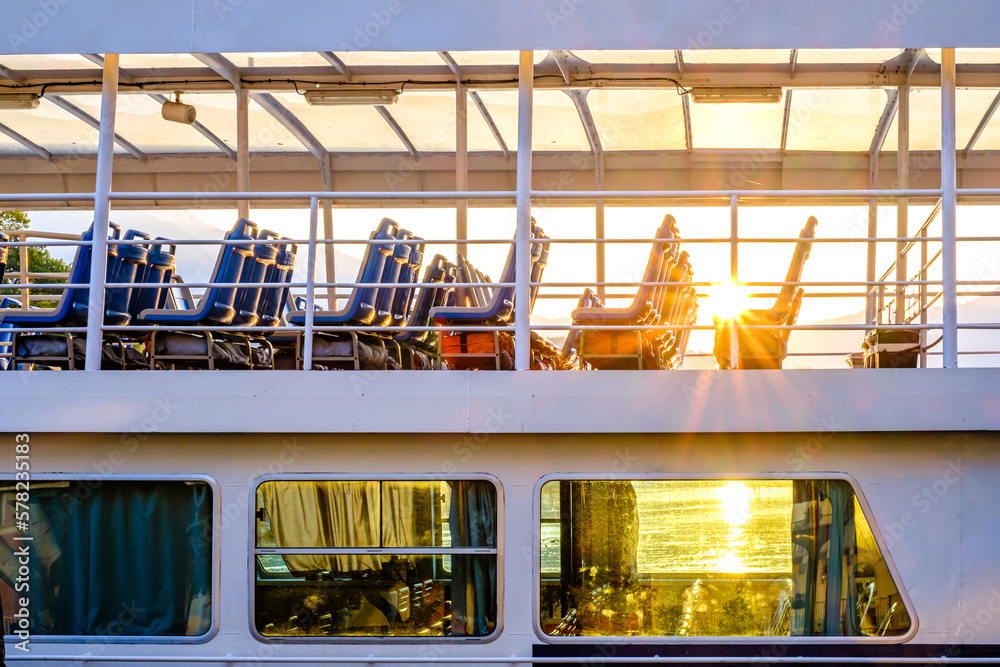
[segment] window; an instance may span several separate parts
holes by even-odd
[[[641,636],[664,637],[739,636],[801,637],[814,636],[902,636],[911,628],[909,613],[850,484],[842,479],[768,480],[617,480],[609,481],[555,480],[542,485],[540,501],[540,625],[547,636]]]
[[[4,612],[4,631],[13,634],[14,614],[26,608],[27,630],[33,636],[74,636],[101,637],[102,641],[118,637],[193,637],[207,634],[212,624],[213,493],[205,481],[170,481],[97,479],[48,481],[41,478],[30,481],[30,491],[24,497],[24,482],[18,489],[13,482],[1,482],[2,522],[0,526],[0,598]],[[27,527],[19,525],[27,513]]]
[[[331,637],[376,636],[431,638],[436,637],[485,637],[495,632],[497,617],[497,488],[487,480],[273,480],[261,482],[256,491],[256,508],[254,620],[257,631],[265,637]]]

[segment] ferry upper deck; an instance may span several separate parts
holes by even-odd
[[[209,0],[145,5],[116,0],[12,0],[0,20],[0,394],[2,398],[0,591],[9,660],[105,663],[600,663],[701,664],[719,659],[759,664],[993,662],[1000,653],[996,617],[996,432],[1000,427],[1000,232],[1000,39],[991,2],[850,2],[824,6],[780,0],[459,3],[380,0],[348,4],[305,0],[291,9],[253,0]],[[17,652],[16,541],[26,531],[39,540],[31,571],[32,651]],[[21,481],[31,469],[30,531],[16,524]],[[131,591],[156,617],[101,605]],[[86,563],[116,562],[128,587]],[[106,546],[131,544],[127,558]]]

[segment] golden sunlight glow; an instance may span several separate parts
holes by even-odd
[[[717,571],[727,573],[744,573],[748,570],[745,565],[739,557],[733,552],[727,552],[726,554],[718,558],[716,562]]]
[[[711,309],[712,313],[720,319],[731,319],[749,306],[748,291],[746,286],[735,283],[720,283],[706,288],[708,295],[708,305]]]
[[[728,482],[718,489],[717,493],[722,504],[722,513],[727,524],[732,527],[742,527],[747,523],[750,517],[750,510],[751,490],[742,482]]]

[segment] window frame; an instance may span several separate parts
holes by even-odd
[[[190,473],[134,474],[105,474],[89,472],[74,473],[32,473],[30,482],[81,482],[102,484],[106,481],[123,482],[202,482],[208,484],[212,495],[212,515],[211,595],[211,624],[204,634],[192,636],[102,635],[31,635],[31,642],[38,645],[53,644],[128,644],[149,645],[172,644],[206,644],[219,633],[220,598],[221,582],[220,572],[221,532],[220,528],[221,506],[221,486],[215,478],[206,474]],[[0,483],[15,482],[15,473],[0,474]],[[3,635],[3,639],[16,638],[16,635]]]
[[[248,611],[247,620],[251,636],[259,642],[266,644],[341,644],[370,645],[374,642],[397,644],[462,644],[471,643],[486,644],[497,640],[503,631],[504,621],[504,591],[505,587],[504,548],[505,503],[503,485],[496,476],[486,473],[399,473],[385,474],[373,472],[369,473],[283,473],[262,475],[252,480],[249,491],[248,562]],[[445,548],[449,554],[464,553],[492,555],[496,557],[497,582],[496,587],[497,616],[495,629],[489,636],[477,637],[325,636],[270,636],[261,634],[256,627],[256,561],[258,555],[284,552],[321,553],[344,553],[387,554],[398,553],[440,556]],[[372,481],[382,482],[489,481],[496,491],[496,548],[469,547],[359,548],[290,548],[286,549],[260,548],[256,546],[256,519],[254,509],[258,489],[262,484],[271,481],[349,481],[353,482]]]
[[[647,473],[624,474],[612,473],[553,473],[543,476],[536,482],[532,499],[532,576],[532,626],[537,638],[546,644],[604,644],[625,641],[630,643],[683,645],[692,644],[760,645],[791,644],[901,644],[911,641],[918,632],[919,620],[914,606],[907,592],[871,509],[856,479],[849,474],[840,472],[786,472],[758,473]],[[701,481],[838,480],[849,484],[862,511],[911,621],[910,628],[905,634],[897,636],[798,636],[731,637],[719,636],[686,637],[666,636],[627,636],[623,635],[566,637],[547,635],[541,627],[541,583],[543,573],[541,567],[541,489],[545,484],[555,481]]]

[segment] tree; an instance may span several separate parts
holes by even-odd
[[[63,261],[52,256],[47,248],[41,247],[27,247],[28,270],[35,273],[67,273],[70,269],[70,265]],[[30,225],[30,220],[27,214],[21,211],[0,211],[0,231],[5,232],[28,229]],[[4,281],[5,284],[19,284],[19,278],[10,275],[20,271],[20,248],[10,248],[7,263],[7,276]],[[31,289],[28,293],[42,295],[58,295],[60,291]],[[35,284],[51,284],[65,282],[63,279],[34,279]],[[55,305],[55,301],[40,301],[33,304],[40,307],[51,307]],[[0,295],[9,295],[16,296],[22,293],[18,290],[1,290]]]

